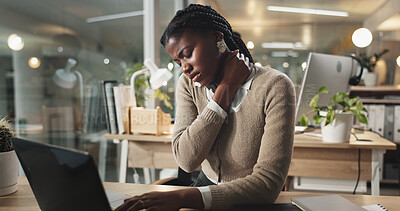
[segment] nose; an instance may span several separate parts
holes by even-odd
[[[182,66],[182,71],[183,73],[188,75],[189,74],[190,74],[193,69],[191,65],[187,63],[183,63]]]

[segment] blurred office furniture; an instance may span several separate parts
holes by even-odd
[[[305,134],[296,134],[294,142],[294,152],[292,162],[289,171],[289,176],[306,177],[357,179],[358,169],[358,154],[359,150],[361,154],[360,165],[360,180],[371,180],[371,195],[379,195],[380,167],[380,162],[379,157],[388,150],[396,150],[396,145],[374,133],[367,131],[361,134],[357,134],[358,139],[367,140],[371,141],[358,141],[352,136],[349,143],[323,143],[321,137]],[[120,172],[119,177],[119,182],[125,182],[126,178],[126,169],[129,158],[133,166],[137,167],[156,168],[178,168],[172,153],[171,142],[171,135],[165,135],[159,136],[135,134],[125,134],[121,135],[113,134],[106,134],[104,138],[120,141],[120,147],[121,153],[119,159]],[[136,153],[128,153],[129,149]]]
[[[400,85],[384,85],[382,86],[369,87],[361,86],[355,86],[351,87],[350,95],[355,96],[359,96],[366,107],[369,108],[369,117],[371,124],[367,125],[367,129],[374,131],[381,134],[385,138],[396,143],[400,147]],[[382,182],[398,185],[400,190],[400,150],[398,146],[396,150],[389,151],[381,158],[383,162],[381,162],[382,172]],[[384,115],[372,111],[378,109],[383,110]]]

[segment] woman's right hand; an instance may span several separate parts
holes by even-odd
[[[214,94],[213,100],[217,103],[226,111],[228,110],[229,106],[235,95],[240,86],[244,83],[248,76],[250,75],[253,64],[249,62],[249,59],[242,54],[239,53],[239,49],[231,52],[227,52],[228,55],[226,57],[225,62],[222,67],[221,74],[220,78],[222,78]]]
[[[238,88],[239,87],[243,84],[249,75],[250,75],[252,67],[253,64],[249,62],[249,58],[245,57],[243,54],[239,53],[239,49],[234,51],[228,52],[228,55],[227,55],[221,71],[221,82],[218,84],[225,84],[233,86]]]

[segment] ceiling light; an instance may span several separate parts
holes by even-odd
[[[373,36],[372,38],[372,33],[366,28],[358,28],[352,35],[352,41],[354,45],[360,48],[363,48],[368,46],[372,42]]]
[[[301,65],[303,71],[305,71],[305,70],[307,66],[307,62],[303,62]]]
[[[11,34],[8,38],[7,42],[10,49],[15,50],[13,51],[18,51],[23,49],[24,45],[24,41],[23,41],[22,37],[18,36],[20,35],[15,34]]]
[[[285,68],[288,68],[289,67],[289,63],[287,62],[285,62],[281,65]]]
[[[103,63],[107,65],[108,64],[110,63],[110,60],[107,58],[106,57],[103,61]]]
[[[89,18],[86,19],[86,23],[93,23],[97,22],[113,20],[118,19],[131,17],[143,15],[144,13],[142,9],[141,11],[137,11],[122,13],[115,14],[102,16],[95,17]]]
[[[31,68],[35,69],[39,68],[41,63],[39,59],[36,57],[31,57],[30,59],[29,57],[28,64]]]
[[[300,8],[290,7],[272,6],[267,6],[267,10],[271,11],[288,12],[293,13],[312,14],[317,15],[336,16],[343,17],[347,17],[350,15],[346,12],[340,11],[324,10],[316,9]]]
[[[298,57],[298,53],[297,52],[289,51],[273,51],[275,52],[271,52],[271,56],[274,57]]]
[[[398,66],[400,67],[400,56],[398,56],[396,60]]]
[[[169,62],[167,66],[168,70],[171,70],[169,71],[173,70],[174,66],[174,65],[171,61],[170,64]]]
[[[247,42],[247,48],[251,50],[252,49],[254,49],[254,43],[252,41],[248,41],[250,42]]]
[[[307,46],[306,46],[301,42],[297,42],[293,43],[289,42],[265,42],[261,44],[262,49],[263,48],[280,49],[290,49],[303,50],[307,50]]]

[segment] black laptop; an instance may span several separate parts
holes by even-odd
[[[114,208],[123,202],[124,199],[130,196],[114,192],[110,192],[111,197],[107,198],[100,178],[96,167],[91,156],[86,152],[74,150],[38,143],[17,138],[12,138],[13,145],[22,166],[41,210],[48,211],[56,210],[59,211],[66,210],[70,211],[74,210],[89,210],[108,211],[112,210],[110,203],[114,205]]]

